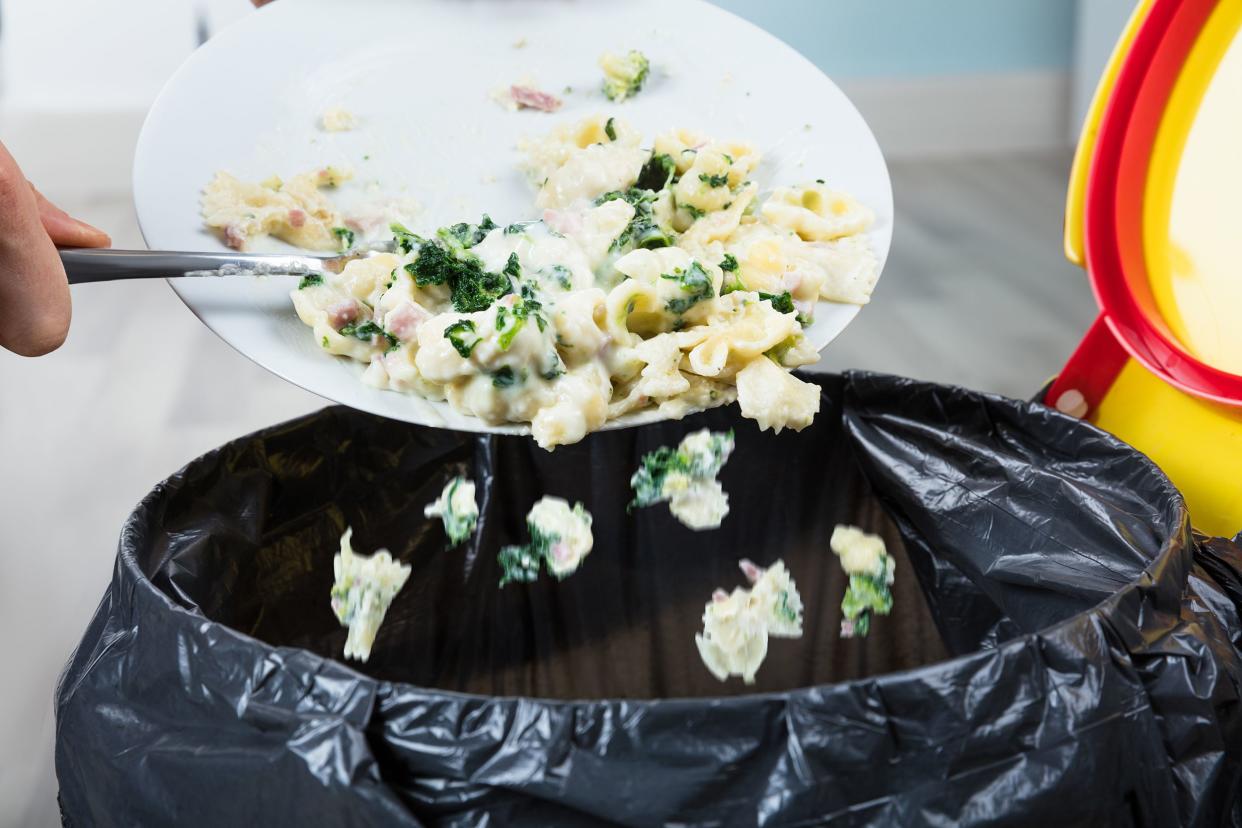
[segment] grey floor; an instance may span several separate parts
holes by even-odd
[[[151,485],[200,453],[242,433],[321,406],[324,401],[284,383],[241,357],[199,324],[163,283],[121,283],[74,288],[74,326],[65,347],[50,357],[30,361],[0,351],[0,526],[5,527],[4,575],[0,580],[0,625],[7,678],[0,688],[0,825],[57,825],[51,755],[54,734],[50,703],[55,679],[107,585],[121,521]],[[969,158],[892,165],[898,217],[893,252],[872,303],[825,354],[822,369],[866,368],[953,383],[1026,397],[1057,371],[1093,317],[1094,304],[1083,274],[1062,259],[1060,233],[1068,154],[1034,156]],[[48,196],[70,211],[112,232],[117,246],[141,246],[125,187],[63,181],[45,188]],[[53,161],[14,151],[37,183],[40,164],[55,183]],[[123,154],[108,163],[128,164]]]

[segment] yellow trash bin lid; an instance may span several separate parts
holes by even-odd
[[[1071,177],[1066,224],[1066,254],[1086,269],[1102,313],[1051,388],[1046,400],[1059,407],[1085,416],[1150,455],[1185,493],[1195,525],[1210,534],[1231,535],[1242,529],[1242,267],[1242,213],[1237,200],[1242,191],[1242,3],[1237,0],[1148,0],[1140,4],[1115,52],[1092,105]]]

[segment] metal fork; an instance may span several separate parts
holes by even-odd
[[[340,272],[348,262],[380,252],[393,252],[395,246],[393,241],[356,248],[340,255],[326,257],[310,255],[254,254],[230,252],[188,252],[100,249],[63,249],[59,251],[70,284],[133,279],[181,277],[223,277],[241,275],[304,275]]]

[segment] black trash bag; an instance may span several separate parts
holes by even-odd
[[[601,433],[549,455],[524,438],[469,435],[414,427],[335,407],[240,439],[188,465],[150,493],[124,526],[113,583],[58,685],[56,759],[63,816],[68,825],[819,825],[1240,825],[1242,550],[1233,542],[1192,537],[1182,497],[1147,459],[1100,431],[1041,406],[888,376],[819,377],[824,404],[815,425],[800,433],[763,434],[729,408],[632,430]],[[755,686],[717,682],[701,664],[693,641],[713,588],[743,585],[740,557],[789,566],[807,607],[802,640],[773,640]],[[736,429],[737,449],[721,475],[733,508],[720,531],[691,533],[659,506],[627,514],[628,479],[642,453],[703,427]],[[362,553],[385,545],[414,572],[390,610],[367,665],[340,661],[345,634],[328,607],[333,555],[346,525]],[[497,588],[499,545],[525,540],[524,513],[544,493],[583,501],[594,516],[595,549],[572,578]],[[838,639],[844,576],[826,541],[838,521],[883,533],[898,563],[894,614],[876,619],[867,640]],[[476,536],[454,550],[421,510],[457,472],[476,480],[483,511]]]

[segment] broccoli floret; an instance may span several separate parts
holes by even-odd
[[[322,285],[324,282],[322,275],[318,274],[310,274],[303,277],[299,282],[298,289],[300,290],[315,286]]]
[[[474,322],[470,320],[460,320],[447,326],[444,331],[444,335],[463,359],[468,359],[481,339],[477,334]]]
[[[677,315],[683,314],[700,301],[710,298],[715,295],[710,277],[703,267],[696,261],[692,261],[687,269],[676,268],[672,274],[661,274],[660,278],[677,282],[685,295],[669,300],[666,304],[666,310]]]
[[[617,136],[614,125],[615,118],[609,117],[606,122],[604,131],[610,141],[617,141]]]
[[[600,58],[599,63],[604,72],[603,91],[606,97],[615,102],[620,102],[638,93],[642,88],[649,75],[650,66],[648,59],[638,50],[631,50],[624,55],[616,55],[612,53],[606,53]]]
[[[757,293],[761,301],[769,301],[773,308],[782,314],[795,312],[795,307],[790,293],[786,291],[780,294],[774,294],[762,292]]]
[[[722,271],[729,272],[737,272],[739,268],[739,264],[735,256],[730,253],[725,253],[723,258],[719,266]]]
[[[727,186],[729,178],[727,174],[711,175],[704,173],[699,175],[699,180],[711,187],[715,188]]]
[[[663,190],[673,182],[676,176],[676,164],[669,154],[653,154],[642,168],[633,188],[654,191]]]

